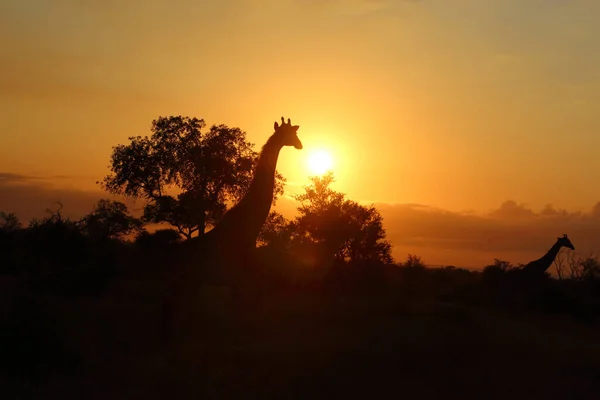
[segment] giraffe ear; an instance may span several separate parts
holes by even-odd
[[[276,120],[274,123],[274,128],[276,131],[279,127],[278,123],[277,122]]]
[[[296,126],[292,126],[293,129],[296,133],[298,131],[299,127],[300,126],[294,125]]]

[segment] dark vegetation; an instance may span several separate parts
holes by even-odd
[[[530,281],[519,279],[519,267],[498,259],[480,272],[451,267],[428,269],[418,256],[411,255],[403,262],[394,261],[378,209],[361,205],[332,190],[333,175],[315,177],[298,197],[298,215],[293,221],[271,212],[260,236],[255,254],[239,267],[249,271],[243,285],[254,289],[237,296],[226,283],[218,285],[199,282],[195,317],[187,338],[166,345],[160,339],[160,312],[167,279],[187,240],[212,228],[229,205],[245,194],[257,156],[241,131],[218,125],[202,135],[203,120],[174,117],[154,121],[152,138],[131,138],[130,144],[113,149],[111,174],[103,181],[107,191],[146,199],[143,216],[135,219],[122,202],[101,199],[90,214],[76,221],[65,217],[60,204],[44,218],[23,225],[14,214],[0,213],[0,384],[9,398],[361,398],[365,397],[456,398],[597,398],[600,374],[600,327],[597,319],[600,308],[600,266],[596,257],[579,258],[564,252],[555,263],[558,279],[546,275]],[[150,232],[144,227],[155,222],[168,222],[171,228]],[[281,194],[284,180],[280,177],[276,192]],[[198,258],[197,267],[202,268],[205,260]]]

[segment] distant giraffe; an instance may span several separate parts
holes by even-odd
[[[547,251],[545,255],[538,259],[530,262],[521,269],[516,271],[513,294],[530,306],[538,306],[543,305],[551,287],[550,282],[545,281],[546,273],[556,258],[561,248],[566,247],[575,250],[575,248],[565,233],[562,237],[558,237],[554,245]]]
[[[561,248],[566,247],[575,250],[574,246],[565,233],[562,237],[558,237],[556,243],[540,258],[530,262],[522,267],[509,270],[507,275],[498,281],[499,286],[497,286],[494,292],[497,300],[502,303],[516,307],[531,306],[537,306],[542,305],[551,288],[550,282],[546,281],[546,272],[550,267],[556,258]]]
[[[262,148],[254,173],[253,179],[245,196],[221,218],[215,227],[205,235],[186,241],[184,252],[192,257],[187,259],[173,279],[166,301],[163,319],[163,330],[168,330],[174,313],[178,313],[180,308],[192,303],[194,295],[200,284],[198,276],[204,268],[216,270],[220,273],[226,269],[230,279],[239,274],[243,260],[248,258],[256,247],[256,240],[268,216],[273,200],[275,184],[275,174],[280,150],[285,146],[292,146],[300,150],[304,147],[297,135],[299,126],[293,125],[288,117],[287,124],[282,116],[281,125],[274,123],[274,132]],[[205,265],[198,265],[201,261],[196,261],[196,257],[203,261]]]
[[[545,255],[540,258],[536,260],[532,261],[525,265],[521,271],[522,273],[532,277],[537,276],[543,276],[550,267],[556,258],[561,248],[564,247],[570,248],[571,250],[575,250],[575,248],[565,233],[562,237],[558,237],[556,242],[548,251]]]

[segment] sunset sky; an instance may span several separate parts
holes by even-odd
[[[182,115],[201,117],[208,123],[241,127],[259,147],[273,131],[273,122],[283,115],[299,126],[304,150],[283,149],[278,169],[288,180],[287,193],[297,193],[308,180],[307,157],[313,149],[324,149],[332,155],[337,188],[356,201],[378,204],[400,260],[409,252],[420,254],[428,263],[480,266],[496,257],[523,263],[546,252],[559,234],[568,233],[579,252],[600,249],[600,185],[600,1],[594,0],[255,0],[178,1],[4,0],[0,5],[0,200],[0,210],[16,212],[24,218],[42,215],[53,199],[62,201],[74,212],[86,212],[100,193],[95,182],[107,174],[111,147],[126,142],[128,136],[149,134],[150,122],[159,116]],[[283,198],[281,208],[294,208],[291,200]]]

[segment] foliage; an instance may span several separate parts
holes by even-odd
[[[578,281],[596,279],[600,278],[600,263],[597,257],[593,254],[586,256],[578,256],[573,252],[566,253],[562,253],[555,259],[554,263],[557,274],[560,280],[568,279]]]
[[[6,213],[0,211],[0,231],[9,232],[14,232],[19,230],[23,227],[17,216],[13,213]]]
[[[229,203],[239,200],[248,191],[259,154],[252,149],[254,145],[246,140],[246,134],[238,128],[231,128],[225,125],[213,125],[208,132],[202,133],[205,123],[202,119],[180,116],[160,117],[151,123],[152,136],[129,137],[129,144],[114,146],[111,158],[111,172],[102,182],[103,187],[111,193],[146,199],[148,203],[144,211],[144,222],[167,222],[176,227],[184,237],[191,238],[195,233],[202,234],[220,219]],[[283,193],[284,178],[277,172],[274,196]],[[168,193],[177,192],[176,197]]]
[[[263,226],[258,238],[257,242],[259,246],[266,246],[281,249],[287,249],[290,247],[294,233],[297,227],[295,223],[288,220],[281,214],[272,210],[269,214]]]
[[[169,246],[179,242],[181,236],[177,232],[172,229],[160,229],[153,232],[149,232],[145,230],[138,233],[135,240],[135,244],[140,248],[153,250],[158,249],[162,249]]]
[[[92,212],[81,219],[78,224],[83,233],[95,239],[118,239],[137,231],[141,228],[141,221],[129,215],[127,207],[124,203],[105,199],[102,199],[97,202]]]
[[[484,276],[492,278],[504,275],[509,272],[517,269],[518,267],[514,266],[508,261],[498,259],[494,259],[494,263],[484,267],[483,272]]]
[[[58,227],[67,231],[77,231],[77,223],[69,218],[65,218],[62,214],[63,204],[57,201],[58,207],[55,211],[47,207],[46,211],[49,215],[46,217],[40,219],[34,218],[29,222],[28,229],[29,232],[36,231],[43,231],[47,229],[53,229],[54,227]]]
[[[25,266],[28,274],[39,275],[52,274],[59,270],[72,269],[80,265],[85,256],[86,250],[86,239],[79,229],[77,222],[62,216],[62,204],[58,203],[60,207],[55,210],[47,209],[49,216],[39,219],[32,219],[24,233],[23,253]]]
[[[405,262],[401,264],[403,267],[417,269],[425,269],[426,267],[424,263],[422,262],[421,257],[416,255],[410,254],[409,253]]]
[[[47,209],[48,216],[31,220],[26,228],[11,232],[0,231],[0,248],[2,255],[0,273],[21,277],[29,285],[57,294],[95,293],[103,289],[114,274],[118,254],[122,256],[124,243],[119,241],[123,234],[140,223],[126,214],[126,207],[121,203],[104,200],[98,203],[93,212],[78,222],[62,215],[62,203],[55,209]]]
[[[385,263],[392,263],[391,244],[387,241],[382,217],[374,206],[367,207],[345,198],[344,194],[331,190],[330,185],[335,181],[332,172],[320,177],[311,177],[311,184],[305,187],[305,193],[296,195],[295,199],[301,203],[298,207],[299,216],[296,221],[295,236],[298,240],[318,244],[328,254],[333,255],[336,259],[354,262],[375,261]]]
[[[82,234],[86,226],[64,217],[61,207],[12,236],[11,248],[21,248],[19,264],[26,273],[0,277],[2,300],[0,325],[3,360],[0,364],[0,372],[16,373],[14,381],[24,382],[23,377],[34,377],[36,367],[46,368],[55,377],[65,379],[90,362],[106,371],[123,364],[122,374],[142,370],[144,376],[154,373],[157,364],[173,375],[168,379],[178,380],[189,368],[190,355],[200,339],[218,349],[206,364],[207,374],[230,347],[227,331],[231,325],[221,321],[236,321],[242,316],[273,337],[268,343],[302,343],[306,326],[327,329],[318,336],[329,338],[323,349],[333,354],[339,350],[340,332],[350,332],[353,336],[342,342],[364,345],[360,352],[371,352],[374,334],[388,333],[396,342],[384,341],[381,354],[388,354],[390,348],[398,352],[385,359],[393,366],[409,346],[422,346],[407,357],[408,361],[416,361],[433,342],[443,355],[448,340],[439,340],[439,332],[449,332],[450,338],[459,338],[471,332],[473,342],[484,332],[493,334],[495,338],[487,347],[477,346],[473,360],[481,359],[480,352],[499,348],[504,351],[508,331],[513,348],[526,349],[531,338],[537,339],[547,331],[548,322],[563,321],[565,342],[573,332],[588,332],[592,323],[597,323],[600,307],[600,282],[595,274],[583,274],[586,278],[546,282],[537,290],[528,290],[527,285],[483,285],[481,274],[452,267],[428,269],[419,256],[411,254],[399,266],[361,260],[370,258],[362,254],[353,262],[337,259],[334,273],[321,274],[323,263],[309,269],[293,252],[278,250],[292,248],[295,241],[316,243],[337,242],[327,235],[342,232],[334,229],[336,223],[355,228],[354,222],[368,226],[370,208],[344,207],[345,199],[335,192],[326,193],[330,185],[322,185],[300,204],[307,212],[293,221],[286,220],[281,214],[271,213],[260,237],[264,245],[256,259],[248,259],[244,266],[253,278],[251,285],[258,288],[249,295],[242,291],[230,292],[227,285],[205,285],[199,273],[198,311],[189,327],[195,331],[191,341],[178,341],[177,358],[167,365],[160,359],[149,364],[147,354],[157,347],[157,322],[164,306],[165,271],[170,274],[181,249],[179,232],[170,229],[138,233],[135,244],[101,240],[102,235]],[[91,213],[102,215],[127,215],[124,206],[105,201]],[[572,258],[583,272],[597,270],[597,257]],[[506,273],[517,269],[507,261],[497,260],[485,270]],[[319,215],[324,210],[334,210],[319,224],[319,218],[300,227],[303,215]],[[58,369],[69,351],[77,355],[70,371]],[[523,318],[522,312],[553,313],[551,318]],[[502,302],[514,311],[498,313],[493,309]],[[406,346],[406,326],[422,325],[408,332],[411,345]],[[534,321],[540,321],[539,332],[526,330]],[[81,301],[80,296],[98,293],[94,301]],[[571,347],[559,350],[557,355],[572,354]],[[203,268],[200,256],[189,265]],[[584,344],[593,349],[594,335],[582,335],[592,339]],[[56,391],[53,377],[48,386],[51,392]],[[128,358],[120,365],[113,360],[123,360],[123,348]],[[298,329],[277,329],[291,323]],[[503,325],[514,314],[515,324]],[[531,355],[541,355],[543,343]],[[592,358],[586,356],[581,363],[587,366]],[[423,332],[435,332],[434,336],[423,338]],[[568,315],[568,319],[557,315],[557,311]],[[46,397],[57,397],[60,393],[49,393]],[[586,325],[576,326],[575,321],[583,321]],[[280,341],[282,332],[290,337]],[[264,340],[254,346],[260,350]],[[200,373],[189,379],[196,382]],[[316,207],[312,200],[323,201]],[[307,370],[315,365],[309,360]],[[337,285],[326,284],[328,278]]]
[[[0,212],[0,274],[9,273],[15,273],[18,269],[18,250],[19,240],[23,232],[22,225],[17,216],[13,213]]]

